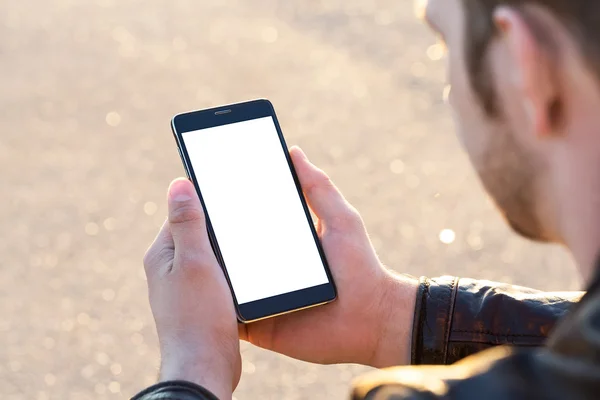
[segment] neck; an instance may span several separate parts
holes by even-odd
[[[576,61],[576,57],[569,57],[569,65],[565,69],[568,73],[564,96],[565,114],[571,117],[566,119],[565,129],[560,135],[560,144],[553,149],[552,177],[556,204],[559,239],[568,247],[576,262],[581,276],[587,285],[595,275],[596,262],[600,254],[600,155],[600,121],[597,110],[600,105],[600,93],[596,90],[598,78],[583,67],[584,63]]]
[[[558,226],[560,241],[568,247],[576,262],[581,276],[585,283],[589,283],[595,274],[597,257],[600,257],[600,161],[597,156],[600,152],[600,143],[593,143],[589,138],[581,143],[575,143],[583,138],[581,137],[570,137],[571,149],[563,152],[560,162],[556,164],[560,167],[554,171],[555,183],[555,197],[558,201]]]
[[[598,246],[594,243],[587,241],[585,237],[576,237],[574,234],[573,238],[566,243],[574,258],[578,268],[581,277],[585,285],[588,285],[592,280],[595,275],[598,256],[600,255],[600,246]]]

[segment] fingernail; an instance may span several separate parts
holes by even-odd
[[[182,193],[178,194],[177,194],[172,197],[172,200],[176,202],[186,202],[192,199],[192,197],[186,194]]]
[[[172,182],[169,191],[169,195],[170,199],[174,202],[186,202],[192,199],[193,193],[190,193],[190,189],[192,186],[189,181],[181,179],[182,180],[176,180]]]

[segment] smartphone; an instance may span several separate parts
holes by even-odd
[[[336,288],[292,162],[273,107],[269,101],[261,99],[176,115],[172,120],[172,128],[187,176],[193,182],[205,211],[208,234],[215,254],[224,272],[233,295],[238,321],[247,323],[328,303],[336,299]]]

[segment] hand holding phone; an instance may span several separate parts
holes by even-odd
[[[316,225],[317,245],[322,244],[326,258],[322,265],[330,267],[340,294],[338,300],[324,307],[316,307],[297,313],[270,318],[250,324],[240,326],[240,337],[259,346],[296,358],[312,362],[325,363],[351,362],[379,367],[402,364],[409,361],[410,346],[417,280],[392,275],[382,266],[371,244],[359,214],[344,198],[323,171],[312,165],[297,147],[290,152],[290,170],[295,172],[310,207],[317,217]],[[260,159],[263,155],[262,148],[249,144],[243,157],[250,160]],[[185,132],[198,131],[198,121],[193,119],[179,120],[180,129]],[[270,191],[251,190],[250,179],[242,183],[249,191],[241,197],[264,195]],[[194,180],[191,157],[183,149],[182,156],[189,176]],[[211,111],[214,117],[229,114],[227,106]],[[245,120],[254,119],[256,112],[247,112],[238,118]],[[252,229],[248,240],[264,239],[267,235],[258,236]],[[278,215],[276,206],[264,211],[264,215]],[[281,138],[280,143],[283,155],[287,156],[284,142]],[[258,315],[269,316],[274,314],[259,309]],[[215,120],[205,121],[204,126],[214,126]],[[313,304],[319,304],[323,297],[311,299]],[[214,236],[216,232],[211,232],[213,244],[219,245]],[[240,305],[236,302],[238,317],[240,317]],[[205,211],[210,219],[210,205]],[[306,212],[305,219],[310,222],[310,214]],[[296,257],[296,252],[291,252],[288,257]],[[179,141],[185,139],[176,133]],[[274,287],[283,287],[272,281]],[[207,154],[205,160],[215,155]],[[215,253],[220,253],[218,246]],[[304,201],[300,193],[298,197]]]
[[[228,399],[240,380],[241,362],[237,324],[229,287],[209,243],[204,212],[191,182],[186,179],[177,179],[171,183],[168,192],[168,218],[144,257],[144,265],[147,279],[149,299],[160,343],[160,381],[184,380],[194,382],[210,390],[220,399]]]
[[[392,274],[381,264],[370,241],[361,217],[355,208],[351,206],[325,173],[310,162],[302,151],[296,147],[289,151],[309,206],[316,216],[317,231],[338,289],[339,298],[326,307],[319,307],[250,324],[241,326],[241,338],[261,347],[301,360],[320,364],[355,363],[380,368],[410,363],[410,347],[417,286],[417,280],[409,277]]]

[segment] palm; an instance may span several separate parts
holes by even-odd
[[[246,325],[241,334],[248,340],[256,345],[296,358],[320,363],[357,362],[368,363],[372,352],[364,349],[373,349],[369,342],[377,328],[373,325],[379,323],[374,311],[378,309],[381,299],[378,288],[379,284],[385,280],[386,273],[381,267],[361,222],[355,227],[360,228],[349,232],[327,229],[319,221],[317,229],[338,290],[338,299],[330,304]]]

